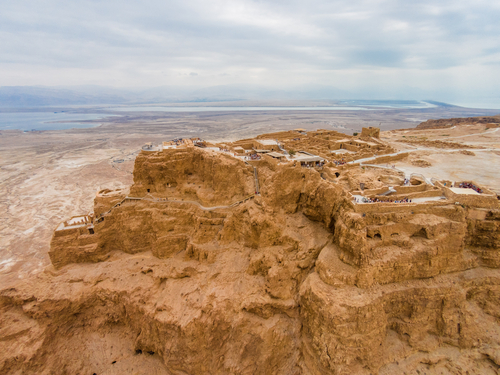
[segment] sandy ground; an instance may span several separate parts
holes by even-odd
[[[419,168],[412,165],[410,160],[398,163],[398,167],[407,168],[430,177],[458,180],[471,179],[499,191],[500,181],[496,171],[500,170],[500,131],[486,130],[482,127],[464,127],[442,130],[429,130],[425,132],[408,130],[394,131],[389,129],[406,128],[418,125],[416,118],[423,120],[447,115],[449,110],[439,112],[401,111],[352,112],[332,113],[267,113],[131,114],[127,117],[113,118],[107,123],[95,128],[40,132],[0,131],[0,283],[6,285],[41,271],[50,264],[48,256],[49,244],[54,228],[63,220],[75,215],[88,213],[92,209],[94,193],[103,188],[122,188],[132,184],[132,172],[135,155],[144,143],[152,141],[156,143],[178,137],[199,136],[208,140],[233,140],[249,137],[268,132],[293,129],[298,127],[312,130],[320,128],[340,131],[350,134],[364,126],[376,126],[384,119],[382,138],[402,149],[415,149],[419,147],[397,142],[409,136],[450,140],[497,149],[496,153],[489,151],[477,151],[475,156],[462,155],[429,148],[417,152],[414,156],[428,161],[433,165],[428,168]],[[113,163],[117,159],[124,159],[125,163]]]
[[[129,152],[137,148],[129,150],[126,145],[102,148],[104,144],[100,142],[87,143],[76,140],[65,143],[65,148],[55,142],[51,150],[39,145],[19,147],[10,147],[8,151],[2,150],[2,164],[0,172],[0,208],[1,212],[0,231],[0,275],[2,283],[18,278],[25,278],[34,272],[38,272],[48,265],[49,259],[47,254],[53,229],[62,220],[74,215],[92,211],[94,193],[104,187],[113,188],[126,187],[132,183],[132,175],[133,163],[129,161],[118,165],[122,170],[114,169],[111,161],[117,157],[123,157]],[[8,137],[12,142],[20,137]]]
[[[410,157],[404,161],[394,163],[397,168],[409,173],[419,173],[424,175],[425,177],[455,181],[472,180],[500,194],[500,128],[488,128],[484,125],[467,125],[444,129],[437,129],[422,131],[416,130],[384,131],[381,136],[384,141],[388,141],[398,149],[411,151]],[[467,155],[460,153],[460,149],[434,148],[425,145],[425,141],[434,141],[437,140],[463,144],[463,150],[469,150],[474,155]],[[427,167],[419,167],[411,163],[416,160],[424,160],[431,164]],[[404,139],[422,141],[422,144],[410,144],[398,142]]]
[[[500,154],[494,152],[484,151],[475,151],[475,156],[463,155],[456,152],[438,152],[426,153],[423,156],[419,155],[419,159],[429,161],[432,166],[424,168],[412,165],[410,162],[395,162],[396,168],[413,173],[419,173],[429,178],[433,178],[454,181],[461,181],[472,180],[500,194]]]

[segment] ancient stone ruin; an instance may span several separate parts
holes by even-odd
[[[370,156],[391,159],[393,150],[377,138],[357,138],[320,130],[316,132],[281,132],[231,143],[211,144],[200,139],[178,140],[145,147],[135,161],[134,182],[129,191],[102,190],[95,196],[93,213],[61,224],[53,233],[50,254],[54,269],[2,295],[3,321],[22,325],[2,343],[8,351],[0,365],[1,373],[132,373],[132,369],[161,374],[383,374],[452,371],[454,362],[473,373],[494,374],[500,367],[500,207],[494,194],[471,181],[433,181],[374,166],[361,166],[356,160]]]

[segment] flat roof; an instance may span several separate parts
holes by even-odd
[[[450,188],[449,189],[456,194],[465,195],[480,195],[479,193],[474,190],[470,188],[452,188],[454,187]]]
[[[313,154],[307,154],[302,152],[298,152],[300,153],[297,153],[293,160],[304,162],[322,161],[325,159],[321,157]]]
[[[313,156],[315,157],[303,157],[296,159],[297,161],[304,162],[309,162],[324,161],[324,158],[322,158],[318,156]]]
[[[352,153],[354,154],[355,152],[347,150],[348,149],[340,149],[338,150],[331,150],[330,153],[335,153],[333,154],[342,153]]]
[[[269,155],[273,157],[278,158],[285,157],[285,155],[277,152],[270,152],[266,154]]]
[[[343,139],[335,141],[336,143],[345,142],[349,142],[352,140],[350,139]]]
[[[267,139],[257,139],[256,141],[261,144],[264,145],[277,145],[277,142],[275,140]]]

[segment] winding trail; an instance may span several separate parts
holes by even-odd
[[[98,215],[94,217],[93,222],[98,223],[102,221],[106,215],[110,214],[114,208],[120,207],[126,200],[142,200],[149,201],[157,203],[176,203],[183,204],[185,203],[190,204],[194,204],[202,210],[207,211],[212,211],[218,209],[226,209],[234,207],[251,199],[255,197],[256,194],[252,194],[248,196],[229,205],[223,206],[214,206],[208,207],[202,206],[199,202],[195,201],[183,200],[179,200],[163,198],[156,198],[150,195],[143,197],[130,197],[128,196],[123,199],[110,208],[109,210]]]
[[[253,194],[246,197],[241,200],[235,202],[230,205],[220,206],[215,206],[207,207],[203,206],[197,201],[183,200],[167,199],[163,200],[162,198],[153,198],[155,197],[147,198],[149,197],[139,198],[140,199],[160,203],[184,203],[193,204],[197,206],[201,209],[207,211],[211,211],[217,209],[225,209],[233,207],[246,201],[250,199],[254,198],[255,194]],[[128,197],[124,198],[127,199],[137,199],[138,198]]]

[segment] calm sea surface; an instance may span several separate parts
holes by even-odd
[[[0,130],[14,129],[25,130],[57,130],[75,128],[85,128],[98,126],[98,123],[50,123],[54,121],[66,121],[93,120],[102,118],[106,115],[98,114],[80,114],[57,112],[59,113],[47,112],[19,112],[17,113],[0,113]]]
[[[57,130],[75,128],[81,128],[96,127],[99,123],[79,123],[78,121],[101,119],[107,116],[111,116],[121,112],[183,112],[187,113],[192,112],[212,112],[221,111],[225,112],[242,111],[337,111],[359,111],[404,108],[427,108],[435,105],[421,101],[408,101],[404,102],[392,101],[352,101],[340,102],[344,106],[316,107],[242,107],[208,107],[204,106],[182,107],[156,106],[118,106],[106,108],[98,108],[103,114],[81,114],[62,112],[15,112],[11,113],[5,112],[0,112],[0,130],[12,129],[16,129],[28,131],[33,130]],[[109,115],[104,112],[109,111]]]
[[[366,110],[369,108],[357,107],[304,107],[178,107],[156,106],[128,106],[124,107],[118,107],[108,108],[108,110],[113,111],[136,112],[145,112],[149,111],[162,112],[203,112],[226,111],[307,111],[317,111],[356,110]]]
[[[79,120],[94,120],[103,118],[117,112],[145,112],[149,111],[162,112],[203,112],[226,111],[266,111],[291,110],[295,111],[312,110],[332,111],[343,110],[367,110],[367,108],[359,107],[287,107],[170,107],[152,106],[148,107],[142,106],[125,106],[123,107],[113,107],[99,110],[107,111],[111,114],[80,114],[61,112],[53,113],[55,112],[0,112],[0,130],[15,129],[27,131],[36,130],[57,130],[75,128],[85,128],[98,126],[98,123],[78,123]]]

